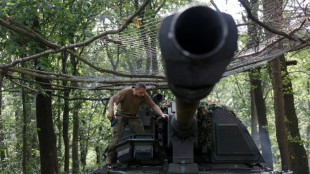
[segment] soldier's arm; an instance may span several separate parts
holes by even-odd
[[[163,113],[159,107],[158,105],[154,104],[152,107],[155,112],[163,118],[164,118],[168,117],[168,115]]]
[[[107,117],[110,121],[114,118],[114,96],[112,96],[109,101],[109,113]]]
[[[169,117],[168,116],[168,115],[163,113],[159,107],[159,106],[155,104],[153,100],[152,100],[148,94],[145,95],[146,99],[145,103],[152,108],[153,108],[154,111],[163,118]]]

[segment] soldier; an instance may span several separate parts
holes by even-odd
[[[108,147],[107,156],[105,162],[106,165],[110,165],[115,157],[114,153],[114,149],[117,142],[122,136],[124,132],[125,126],[128,124],[131,131],[135,134],[144,134],[144,128],[142,123],[137,114],[142,103],[146,104],[154,110],[158,114],[165,119],[168,115],[163,113],[159,107],[153,102],[151,98],[146,92],[146,87],[144,83],[138,82],[135,87],[127,88],[121,90],[115,95],[110,98],[109,105],[109,113],[107,117],[112,123],[117,123],[113,127],[113,135],[110,143]],[[118,104],[117,105],[117,111],[114,117],[114,103]]]

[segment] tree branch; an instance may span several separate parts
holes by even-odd
[[[111,73],[120,76],[128,77],[132,77],[132,75],[112,71],[103,69],[95,66],[89,62],[82,58],[72,51],[67,49],[69,49],[87,45],[92,42],[109,34],[116,34],[124,30],[127,26],[132,20],[135,17],[143,10],[150,1],[151,0],[146,0],[135,12],[135,13],[127,18],[125,22],[119,29],[107,31],[97,35],[89,39],[79,43],[71,44],[63,46],[58,46],[57,44],[50,42],[47,40],[43,38],[32,30],[23,25],[16,22],[9,18],[6,18],[10,21],[25,30],[20,29],[12,26],[8,23],[0,19],[0,24],[12,30],[32,38],[49,47],[54,49],[52,49],[48,50],[41,53],[40,53],[20,59],[16,60],[10,64],[2,64],[1,63],[0,68],[5,68],[12,67],[19,63],[24,62],[38,58],[42,56],[47,55],[53,53],[58,53],[64,51],[66,51],[78,58],[81,61],[93,68],[102,73]],[[147,78],[151,76],[149,76],[141,75],[141,78]],[[158,77],[159,78],[164,79],[163,75]]]
[[[54,49],[59,48],[60,46],[45,39],[38,34],[36,32],[29,28],[24,25],[21,24],[15,21],[11,18],[7,16],[7,21],[8,21],[23,29],[23,30],[20,29],[9,25],[10,29],[11,29],[17,32],[27,36],[47,46]],[[1,24],[3,24],[6,22],[0,21]],[[4,26],[8,27],[7,24]],[[26,31],[23,31],[24,30]]]
[[[36,59],[45,55],[47,55],[53,53],[58,53],[62,51],[52,49],[48,49],[50,50],[47,50],[43,52],[37,54],[22,58],[23,59],[18,59],[9,64],[0,64],[0,69],[4,69],[6,68],[13,67],[19,63],[25,62]]]
[[[211,4],[213,5],[216,10],[216,11],[220,12],[219,8],[217,6],[213,0],[210,0]]]
[[[267,45],[263,48],[258,51],[256,51],[253,53],[244,55],[237,57],[235,57],[235,59],[239,59],[245,57],[258,55],[260,54],[268,48],[269,48],[279,42],[280,42],[285,39],[285,37],[281,37],[279,38],[276,40],[275,40]],[[289,35],[293,34],[302,28],[302,25],[303,27],[306,21],[305,19],[304,19],[298,28],[293,29],[289,34],[291,34]],[[303,44],[307,45],[307,42],[310,42],[308,41]],[[272,40],[273,40],[273,38],[269,39]]]
[[[241,63],[230,64],[223,75],[225,77],[231,75],[248,70],[249,69],[263,64],[277,57],[286,53],[302,49],[310,46],[310,42],[306,42],[308,43],[301,44],[296,46],[296,45],[290,47],[284,48],[286,49],[276,50],[271,48],[267,51],[265,55],[262,56],[256,55],[255,58],[247,57],[247,59]]]
[[[11,79],[10,76],[5,76],[8,80],[17,85],[21,87],[22,88],[24,88],[30,90],[32,92],[38,92],[38,90],[33,89],[25,85],[21,84],[20,83],[15,81],[16,80]]]
[[[154,15],[156,15],[165,4],[166,2],[166,0],[163,0],[162,4],[155,10]]]
[[[296,38],[291,36],[291,35],[286,34],[285,32],[279,31],[271,27],[260,21],[255,17],[252,14],[251,10],[247,4],[245,0],[237,0],[240,2],[247,12],[249,18],[251,19],[259,25],[263,27],[263,28],[272,33],[283,36],[291,40],[295,40],[296,41],[298,40],[303,43],[306,41],[304,41],[300,38],[296,39]]]
[[[15,31],[19,33],[21,33],[35,39],[48,46],[51,48],[57,48],[61,51],[65,51],[64,50],[87,45],[98,39],[103,37],[109,34],[115,34],[119,33],[124,30],[133,19],[148,5],[151,0],[146,0],[132,15],[127,18],[123,25],[121,25],[118,29],[114,30],[106,31],[99,34],[89,39],[79,43],[72,44],[66,45],[61,47],[54,43],[50,42],[43,38],[39,35],[37,34],[33,34],[36,33],[32,30],[21,24],[19,24],[8,17],[7,19],[16,24],[28,32],[26,32],[17,28],[14,28],[9,24],[1,19],[0,20],[0,24]],[[29,35],[28,33],[29,31]]]
[[[134,83],[142,81],[145,82],[164,82],[166,81],[162,79],[146,78],[137,78],[117,79],[105,79],[94,77],[95,78],[89,77],[85,77],[73,76],[58,74],[58,76],[54,73],[50,73],[46,72],[42,73],[36,72],[32,70],[30,71],[25,69],[21,69],[12,67],[6,68],[7,71],[9,71],[21,73],[31,76],[41,78],[52,80],[70,81],[75,82],[84,82],[95,83],[93,82],[100,83],[105,83],[109,84],[118,83]]]
[[[110,42],[121,45],[123,45],[122,41],[118,40],[114,40],[106,36],[102,37],[101,40],[104,41],[104,40]]]
[[[70,89],[87,90],[89,91],[96,90],[120,90],[126,87],[130,86],[134,86],[136,82],[130,82],[130,83],[119,81],[121,82],[110,84],[106,84],[98,86],[90,87],[84,87],[64,86],[51,83],[47,83],[34,81],[25,79],[26,78],[13,77],[12,75],[8,74],[4,75],[11,81],[16,84],[19,86],[26,88],[32,91],[33,92],[38,92],[33,90],[35,90],[36,89],[31,90],[32,88],[25,85],[23,85],[15,81],[12,81],[14,79],[24,81],[30,83],[34,83],[43,85],[47,85],[47,84],[59,88],[52,88],[48,90],[51,91]],[[167,82],[145,82],[142,80],[139,82],[143,82],[148,86],[148,90],[157,89],[168,89],[168,85]]]
[[[165,77],[164,76],[156,75],[143,75],[145,74],[138,75],[140,74],[135,75],[123,73],[115,71],[104,69],[101,68],[96,66],[89,62],[85,59],[81,57],[80,57],[74,52],[70,50],[67,50],[69,53],[74,55],[77,59],[86,64],[92,68],[102,73],[108,73],[113,74],[117,76],[126,77],[133,78],[131,77],[146,78],[152,78],[165,79]]]
[[[52,96],[56,96],[64,99],[67,100],[71,101],[76,100],[84,100],[97,101],[101,101],[108,100],[111,98],[85,98],[81,97],[75,98],[69,98],[61,95],[53,94],[52,95]]]

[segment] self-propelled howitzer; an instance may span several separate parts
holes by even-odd
[[[175,96],[175,101],[160,105],[163,111],[169,115],[169,119],[154,119],[154,113],[148,108],[141,108],[139,114],[144,126],[146,135],[132,135],[128,129],[124,136],[118,142],[115,149],[117,160],[116,164],[111,166],[103,166],[91,172],[91,174],[122,173],[192,173],[207,174],[224,173],[228,174],[239,173],[277,173],[263,166],[264,160],[246,128],[233,112],[216,104],[200,102],[202,98],[206,97],[221,78],[237,47],[237,28],[234,21],[230,15],[212,10],[208,7],[198,5],[186,9],[166,17],[162,21],[159,32],[159,39],[164,67],[169,87]],[[161,95],[156,95],[152,98],[157,105],[161,99]]]

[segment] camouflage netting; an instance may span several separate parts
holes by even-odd
[[[133,20],[129,20],[125,22],[129,15],[135,14],[133,9],[117,15],[108,10],[102,14],[96,17],[96,21],[95,28],[89,28],[94,32],[95,36],[87,36],[83,42],[71,44],[63,46],[57,45],[55,50],[55,43],[49,41],[44,38],[40,38],[40,42],[46,44],[50,49],[43,52],[10,62],[6,62],[0,66],[0,70],[5,69],[11,73],[8,79],[19,78],[12,73],[26,74],[31,76],[49,79],[53,81],[70,81],[79,83],[74,89],[89,90],[107,90],[120,89],[126,86],[132,85],[138,82],[144,82],[148,87],[157,89],[168,88],[164,74],[158,38],[158,32],[160,23],[165,16],[173,13],[173,8],[165,8],[167,11],[159,11],[155,13],[141,13],[142,7],[140,12],[132,16]],[[224,77],[239,73],[261,65],[283,54],[308,48],[310,44],[310,25],[308,4],[303,2],[301,3],[290,2],[280,9],[285,14],[278,23],[273,20],[263,20],[261,14],[256,22],[252,19],[247,19],[248,12],[242,6],[236,21],[239,33],[238,49],[235,53],[232,61],[227,68]],[[55,68],[56,72],[41,71],[39,72],[33,69],[20,68],[16,65],[22,62],[32,60],[40,57],[44,55],[59,53],[61,49],[66,50],[70,53],[70,49],[85,46],[76,56],[81,63],[80,70],[82,75],[77,75],[61,74],[60,68]],[[14,20],[8,22],[0,21],[3,26],[12,27],[17,31],[26,27],[19,24],[14,25]],[[268,27],[262,24],[271,24],[278,27],[271,32],[266,31]],[[25,30],[31,32],[30,37],[37,36],[29,29]],[[250,32],[248,28],[255,28],[255,32]],[[124,30],[117,31],[121,25]],[[54,82],[53,85],[60,89]],[[252,39],[252,43],[246,43]],[[266,37],[267,34],[271,36]]]
[[[200,102],[200,104],[198,108],[197,116],[196,120],[197,119],[198,130],[200,130],[198,133],[198,145],[203,148],[202,151],[202,152],[206,152],[210,150],[212,150],[212,125],[212,112],[217,109],[220,108],[225,110],[231,113],[235,116],[236,116],[234,112],[232,110],[225,106],[220,104],[208,101],[209,102]]]
[[[292,14],[292,16],[286,16],[283,20],[288,23],[280,24],[284,31],[282,32],[294,34],[298,39],[287,38],[278,34],[272,34],[272,37],[268,38],[261,37],[250,45],[246,45],[245,40],[251,37],[248,33],[248,27],[253,26],[257,27],[257,32],[262,33],[266,32],[263,27],[254,22],[236,20],[239,33],[239,38],[238,49],[235,53],[233,60],[229,65],[223,75],[224,77],[249,70],[250,69],[261,65],[279,56],[289,52],[306,48],[310,45],[309,35],[306,33],[309,32],[310,21],[303,18],[299,18],[296,20],[291,20],[298,16],[302,16],[302,9],[305,8],[302,3],[298,10],[291,7],[287,7],[286,11]],[[131,58],[127,60],[128,68],[122,69],[123,72],[133,74],[154,74],[164,76],[161,60],[161,54],[158,39],[158,32],[161,20],[165,16],[157,16],[154,18],[150,18],[146,17],[142,18],[138,18],[125,30],[121,34],[109,36],[109,39],[102,38],[97,44],[104,46],[105,45],[109,45],[110,53],[108,54],[115,55],[125,53]],[[244,17],[247,12],[242,12]],[[137,27],[140,30],[132,30]],[[279,45],[285,45],[284,47],[280,47]],[[262,21],[267,23],[270,21]],[[116,40],[120,42],[115,42]]]

